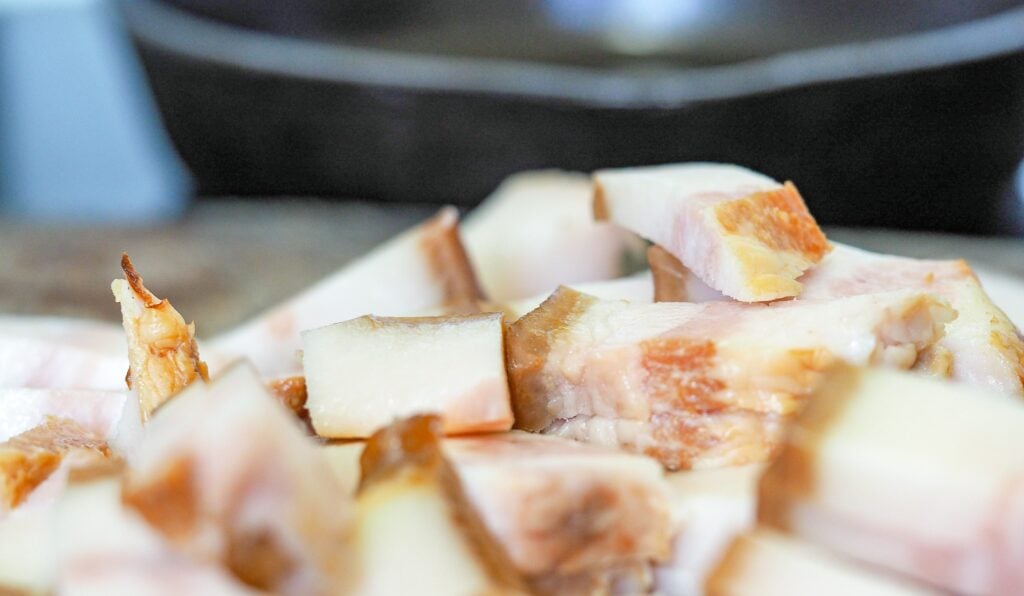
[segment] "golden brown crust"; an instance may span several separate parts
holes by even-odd
[[[62,459],[62,454],[50,452],[37,452],[27,453],[11,450],[0,449],[0,477],[3,477],[3,494],[0,494],[0,504],[7,508],[14,508],[21,504],[27,497],[33,491],[57,469]]]
[[[443,454],[441,443],[443,436],[441,418],[435,415],[420,415],[397,421],[373,434],[368,440],[360,458],[361,477],[357,495],[375,486],[403,476],[418,482],[435,482],[443,492],[455,525],[461,528],[469,546],[494,583],[496,588],[508,588],[497,592],[517,593],[525,591],[524,585],[507,554],[485,525],[466,495],[456,472]]]
[[[482,313],[498,313],[503,315],[506,323],[518,319],[518,313],[506,304],[501,304],[494,302],[485,300],[477,303],[478,311]],[[453,314],[474,314],[468,312],[466,313],[450,313]]]
[[[426,258],[433,276],[440,281],[444,289],[444,305],[448,307],[465,308],[477,308],[477,304],[484,296],[464,246],[460,238],[457,211],[452,207],[446,207],[423,225],[421,232],[421,249]]]
[[[546,409],[546,396],[548,392],[544,386],[543,371],[549,354],[559,335],[590,307],[597,299],[562,285],[538,307],[509,326],[506,333],[506,358],[512,405],[515,417],[515,427],[535,432],[541,431],[553,421],[553,417]]]
[[[82,468],[88,467],[95,461],[105,461],[110,455],[110,451],[104,439],[70,419],[49,416],[43,423],[0,444],[0,488],[4,489],[0,495],[0,503],[8,508],[15,508],[58,468],[69,452],[93,453],[97,457],[84,459]]]
[[[659,245],[651,245],[647,250],[648,264],[652,273],[654,288],[654,302],[683,302],[688,300],[686,282],[689,272],[677,258]]]
[[[299,562],[289,555],[287,549],[279,544],[274,535],[263,528],[247,531],[241,529],[245,525],[228,523],[226,527],[226,551],[224,564],[242,582],[259,590],[273,593],[278,588],[282,578],[290,577],[299,566]]]
[[[817,459],[821,444],[829,429],[841,416],[846,406],[856,393],[860,375],[856,368],[843,364],[837,364],[830,369],[819,386],[823,388],[808,400],[794,422],[790,424],[780,452],[761,476],[758,488],[757,518],[759,523],[785,531],[789,528],[789,504],[794,497],[805,498],[812,496],[815,490],[816,480]]]
[[[443,425],[440,417],[433,415],[423,415],[400,420],[376,432],[368,439],[360,457],[361,478],[357,492],[361,493],[377,482],[385,481],[408,467],[420,467],[428,469],[434,467],[443,456],[441,450],[439,437],[443,436]]]
[[[593,178],[593,199],[592,203],[593,217],[595,221],[606,221],[610,219],[610,212],[608,207],[604,189],[600,182]]]
[[[44,422],[22,433],[11,438],[1,445],[7,448],[28,452],[38,450],[65,452],[75,449],[91,449],[106,455],[110,454],[109,448],[103,438],[70,419],[52,416],[48,416]]]
[[[732,541],[717,563],[712,569],[705,581],[704,589],[706,596],[727,596],[733,594],[732,585],[735,577],[742,575],[750,546],[749,538],[745,535],[739,535]]]
[[[275,398],[280,403],[297,417],[311,434],[313,433],[309,414],[306,404],[308,395],[304,376],[297,375],[288,377],[267,380],[266,385],[270,392]]]
[[[132,290],[140,300],[147,307],[157,307],[162,301],[153,294],[144,286],[142,278],[133,265],[127,253],[122,253],[121,263],[121,267]]]
[[[990,336],[990,342],[998,349],[1006,355],[1009,363],[1013,368],[1022,386],[1024,386],[1024,339],[1019,332],[1012,328],[1012,324],[1010,324],[1010,328],[1004,331],[1000,330],[993,330]]]
[[[933,344],[918,353],[917,357],[912,370],[920,371],[941,378],[951,378],[953,373],[953,368],[954,360],[953,353],[945,346],[938,344]]]
[[[182,456],[169,462],[162,473],[143,484],[138,483],[129,471],[122,485],[122,499],[123,503],[139,512],[146,521],[171,539],[184,539],[190,536],[198,522],[199,508],[195,483],[195,465],[191,458]]]
[[[161,300],[145,288],[142,278],[135,269],[128,255],[124,253],[121,263],[128,286],[127,291],[122,282],[115,282],[113,289],[117,300],[122,303],[123,322],[129,341],[129,369],[126,379],[127,386],[138,390],[142,420],[147,420],[160,405],[197,378],[208,380],[207,365],[199,359],[194,324],[187,324],[167,299]],[[141,307],[141,311],[123,303],[135,299]]]
[[[825,236],[808,210],[794,183],[787,181],[782,188],[755,193],[744,198],[717,204],[714,208],[717,219],[724,230],[729,234],[752,235],[767,248],[774,250],[799,252],[812,263],[818,261],[832,249]]]

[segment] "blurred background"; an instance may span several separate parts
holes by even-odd
[[[1017,0],[870,0],[835,2],[812,0],[12,0],[0,0],[0,249],[8,258],[5,283],[26,285],[24,270],[51,272],[34,292],[2,292],[0,309],[14,312],[68,307],[51,278],[95,282],[91,263],[125,248],[158,256],[155,275],[210,296],[225,295],[258,267],[280,272],[272,285],[286,294],[428,213],[439,203],[477,204],[508,174],[537,167],[576,170],[694,160],[735,162],[797,184],[820,222],[830,226],[911,230],[1007,237],[1024,237],[1024,2]],[[902,253],[943,257],[944,236],[923,244],[914,238]],[[1024,264],[1020,241],[1005,241],[1000,262]],[[246,287],[254,305],[281,297],[252,283]],[[958,254],[992,254],[985,243],[955,246]],[[315,197],[320,203],[281,201],[284,197]],[[894,250],[892,234],[873,247]],[[235,268],[209,264],[213,252]]]
[[[0,205],[8,214],[93,220],[155,221],[179,215],[191,201],[223,196],[360,198],[378,201],[477,203],[510,172],[551,167],[577,170],[700,159],[736,162],[797,183],[823,223],[1013,235],[1024,231],[1021,161],[1024,156],[1024,8],[1015,0],[869,0],[854,2],[791,0],[244,0],[0,0]]]

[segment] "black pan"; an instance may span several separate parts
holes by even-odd
[[[355,196],[385,200],[475,203],[509,173],[530,168],[556,167],[587,171],[600,167],[696,160],[734,161],[797,184],[822,222],[992,233],[1024,230],[1010,180],[1024,155],[1024,10],[1017,2],[903,1],[828,2],[739,0],[544,2],[249,0],[135,0],[124,3],[125,13],[171,136],[206,194]],[[671,7],[689,6],[692,13],[673,14]]]

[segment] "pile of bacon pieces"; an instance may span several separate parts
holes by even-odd
[[[964,261],[926,261],[875,254],[828,242],[794,186],[732,165],[698,163],[575,174],[540,172],[513,176],[460,227],[451,207],[266,313],[221,336],[197,341],[194,326],[147,288],[126,255],[112,290],[122,312],[123,331],[100,323],[10,317],[0,325],[0,592],[79,594],[668,594],[1024,594],[1024,340]]]

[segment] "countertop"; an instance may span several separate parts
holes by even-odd
[[[168,297],[186,319],[196,321],[198,333],[205,337],[239,322],[312,283],[400,231],[435,212],[436,206],[293,200],[223,200],[198,202],[182,220],[166,226],[143,228],[81,227],[29,224],[0,220],[0,254],[5,258],[0,270],[0,314],[47,314],[119,320],[119,311],[109,289],[111,279],[120,276],[120,253],[127,251],[150,289],[160,297]],[[877,251],[924,258],[966,258],[972,265],[1014,276],[1024,284],[1024,239],[959,236],[917,232],[829,228],[825,230],[831,239]]]

